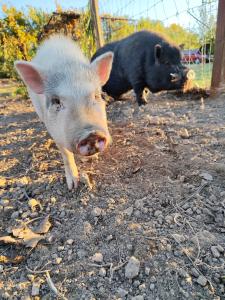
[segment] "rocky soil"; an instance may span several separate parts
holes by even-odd
[[[102,156],[86,159],[77,156],[77,164],[86,175],[86,183],[81,183],[77,191],[67,191],[62,162],[59,151],[34,112],[30,101],[20,97],[4,96],[0,97],[0,171],[0,299],[26,299],[117,300],[121,299],[134,300],[174,300],[179,299],[220,300],[225,299],[225,108],[225,94],[213,99],[195,99],[163,93],[156,95],[150,95],[149,103],[144,107],[138,108],[131,94],[126,101],[114,102],[108,106],[109,125],[113,140],[112,146]]]

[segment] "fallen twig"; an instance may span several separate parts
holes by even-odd
[[[31,273],[35,274],[39,274],[48,272],[52,271],[50,269],[48,270],[39,270],[35,271],[37,270],[32,270],[26,266],[26,270]]]

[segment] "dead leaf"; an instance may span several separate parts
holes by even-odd
[[[14,237],[8,236],[2,236],[4,237],[0,237],[0,242],[4,243],[5,244],[21,244],[21,241],[17,239],[12,238]]]
[[[0,255],[0,263],[4,263],[6,264],[8,263],[17,264],[21,262],[26,258],[22,256],[17,256],[13,258],[8,257],[3,255]]]
[[[49,164],[46,162],[44,161],[40,163],[39,170],[40,172],[44,172],[49,170]]]
[[[25,226],[21,226],[23,227],[14,228],[12,231],[12,232],[14,236],[19,238],[23,240],[23,244],[27,247],[32,247],[32,248],[36,247],[37,243],[45,237],[44,235],[40,235],[36,233],[35,234],[32,230]]]
[[[37,200],[33,198],[31,198],[30,200],[29,198],[28,204],[31,209],[31,210],[33,213],[36,209],[36,207],[39,207],[41,211],[43,208],[40,202]]]
[[[34,232],[39,234],[43,234],[48,232],[52,225],[50,221],[49,220],[49,215],[47,215],[40,223],[37,227],[38,228],[35,228]]]

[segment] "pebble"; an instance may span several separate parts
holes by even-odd
[[[65,211],[63,211],[60,213],[60,217],[63,218],[64,218],[66,214]]]
[[[150,290],[154,291],[153,290],[155,289],[155,285],[156,284],[152,283],[150,285]]]
[[[4,269],[3,265],[0,265],[0,273],[2,273]]]
[[[162,211],[158,210],[156,210],[154,214],[155,217],[157,217],[161,215],[162,215]]]
[[[213,179],[212,175],[206,172],[204,172],[200,174],[200,178],[201,177],[206,180],[208,181],[212,181]]]
[[[212,246],[211,249],[212,254],[215,258],[219,258],[220,256],[220,252],[218,250],[217,246]]]
[[[123,211],[124,214],[130,217],[132,215],[133,211],[133,206],[129,207]]]
[[[100,267],[99,274],[101,277],[105,277],[106,275],[106,269],[102,267],[101,269]]]
[[[190,272],[193,276],[197,278],[199,276],[199,272],[194,268],[191,268],[191,272]]]
[[[144,296],[140,295],[139,295],[132,297],[131,300],[144,300]]]
[[[91,214],[95,217],[99,217],[102,213],[102,209],[98,207],[96,207],[92,210]]]
[[[139,285],[139,289],[140,291],[144,291],[146,288],[146,286],[144,282],[143,284]]]
[[[103,262],[103,257],[102,253],[98,252],[96,253],[92,256],[92,261],[100,263]]]
[[[179,133],[180,137],[186,139],[184,138],[189,138],[190,136],[188,130],[186,128],[182,128],[184,129],[181,129]]]
[[[16,211],[11,214],[11,219],[17,219],[19,216],[19,211]]]
[[[128,250],[132,251],[133,249],[133,245],[131,244],[127,244],[127,246],[126,246]]]
[[[149,275],[150,273],[150,268],[149,267],[145,267],[145,275]]]
[[[224,251],[224,247],[220,246],[222,245],[217,245],[217,248],[219,252],[223,253]]]
[[[157,281],[155,276],[152,276],[150,279],[151,284],[152,283],[155,283]]]
[[[55,264],[60,264],[62,260],[62,258],[61,257],[57,257],[55,260]]]
[[[117,292],[120,297],[124,298],[128,293],[128,291],[122,288],[118,288]]]
[[[83,249],[78,249],[77,251],[77,255],[79,259],[80,259],[84,258],[87,254],[87,252]]]
[[[143,208],[144,204],[144,203],[143,199],[138,199],[140,200],[136,200],[135,203],[135,207],[141,209]]]
[[[73,239],[68,239],[66,242],[66,244],[71,245],[75,242],[74,241]]]
[[[134,287],[138,287],[140,285],[140,281],[138,280],[134,280],[133,285]]]
[[[131,279],[137,276],[139,272],[140,268],[140,261],[136,258],[133,256],[131,256],[125,268],[125,277]]]
[[[205,276],[201,275],[200,275],[197,280],[197,283],[202,286],[206,286],[207,282],[207,280]]]
[[[109,234],[111,235],[109,235],[106,237],[106,241],[108,241],[108,242],[112,240],[113,239],[113,235]]]

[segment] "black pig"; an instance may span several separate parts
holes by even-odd
[[[118,98],[123,94],[132,89],[134,90],[139,105],[146,104],[146,100],[143,91],[146,86],[152,93],[155,93],[164,90],[169,90],[182,89],[188,78],[189,69],[181,64],[181,54],[178,47],[170,43],[164,38],[158,34],[148,31],[139,31],[121,40],[107,44],[98,50],[93,56],[91,60],[108,51],[114,52],[114,57],[113,64],[109,80],[107,82],[103,87],[103,91],[114,98]]]

